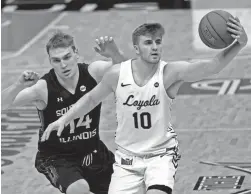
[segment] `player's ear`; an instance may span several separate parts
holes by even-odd
[[[78,60],[79,56],[79,53],[77,48],[75,47],[73,49],[75,54],[76,54]]]
[[[78,54],[78,50],[74,45],[73,50],[76,54]]]
[[[133,45],[137,55],[138,53],[139,55],[139,46],[137,45]]]

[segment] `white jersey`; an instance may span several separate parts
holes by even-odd
[[[136,84],[133,78],[131,60],[129,60],[121,63],[119,80],[115,94],[116,100],[116,110],[118,127],[117,128],[115,142],[121,148],[134,154],[148,154],[161,149],[174,147],[178,145],[177,136],[170,123],[171,117],[171,111],[172,99],[167,95],[163,81],[163,69],[167,62],[160,61],[156,72],[148,82],[148,83],[141,87]]]

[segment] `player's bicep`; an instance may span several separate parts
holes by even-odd
[[[112,61],[96,61],[92,63],[91,63],[88,68],[89,72],[95,80],[99,83],[102,79],[105,73],[112,65]]]
[[[18,106],[22,106],[35,102],[37,100],[39,100],[38,94],[36,90],[36,87],[35,86],[31,86],[33,87],[26,88],[18,93],[18,94],[14,100],[11,106],[13,107]]]

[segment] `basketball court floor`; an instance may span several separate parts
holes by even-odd
[[[184,83],[181,88],[172,108],[174,126],[178,135],[182,157],[179,163],[174,194],[232,194],[236,193],[251,194],[251,45],[250,39],[247,47],[219,74],[196,83]],[[1,26],[2,38],[2,60],[1,71],[2,90],[14,82],[23,70],[30,69],[36,71],[41,75],[49,70],[50,66],[46,54],[45,45],[50,35],[57,29],[72,33],[75,37],[80,54],[85,62],[89,62],[103,58],[94,52],[95,38],[99,36],[109,35],[114,37],[118,45],[128,58],[135,56],[131,42],[131,33],[136,27],[144,22],[161,22],[167,31],[164,39],[163,60],[169,61],[174,60],[188,60],[213,57],[218,51],[207,48],[200,40],[197,31],[199,22],[204,14],[218,7],[208,8],[186,10],[136,11],[119,11],[115,10],[83,13],[75,12],[16,12],[9,14],[2,13],[2,22]],[[34,164],[35,155],[37,147],[39,120],[35,109],[31,105],[2,112],[1,136],[2,160],[1,190],[3,194],[56,194],[61,193],[52,187],[43,175],[39,174],[35,169]],[[115,150],[114,139],[114,134],[116,127],[113,96],[109,96],[104,103],[100,129],[102,138],[109,148]],[[251,7],[244,5],[236,8],[232,5],[224,8],[222,4],[220,8],[226,10],[239,17],[248,34],[251,40]]]

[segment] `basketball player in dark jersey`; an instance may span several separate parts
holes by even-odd
[[[38,111],[41,123],[41,127],[39,131],[38,153],[36,157],[35,166],[39,172],[44,174],[54,187],[58,188],[62,193],[72,194],[107,193],[111,177],[113,171],[112,166],[114,162],[114,156],[100,139],[99,134],[99,122],[100,118],[101,104],[97,105],[93,110],[70,123],[62,136],[58,137],[56,132],[50,137],[49,141],[41,142],[41,136],[49,124],[55,121],[69,110],[73,104],[77,101],[84,95],[94,88],[101,79],[104,73],[111,65],[120,62],[124,60],[111,36],[102,38],[95,40],[99,46],[94,49],[103,56],[112,58],[112,62],[100,61],[93,62],[89,65],[82,63],[78,63],[79,56],[74,43],[73,37],[62,32],[56,32],[48,42],[46,47],[50,62],[53,68],[46,74],[39,79],[37,73],[30,71],[24,71],[18,81],[3,91],[2,92],[2,109],[6,109],[10,107],[24,105],[30,103],[34,103]]]

